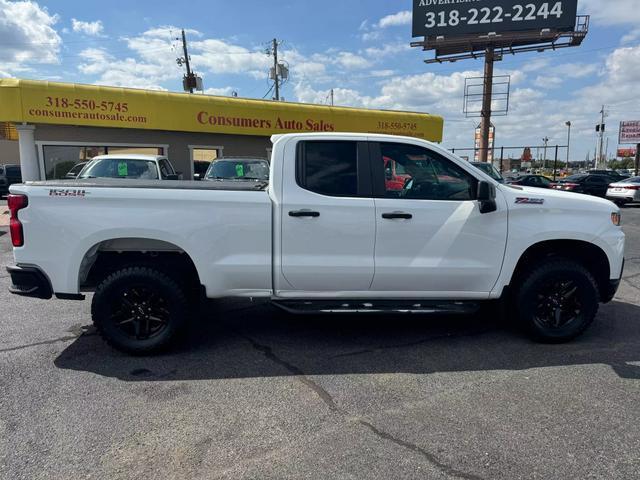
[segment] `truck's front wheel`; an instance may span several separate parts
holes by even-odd
[[[599,293],[596,282],[590,272],[574,261],[557,258],[553,258],[546,261],[533,270],[524,280],[516,296],[516,303],[520,322],[536,340],[551,343],[560,343],[568,341],[583,333],[592,323],[597,313],[599,305]]]
[[[95,326],[106,342],[115,348],[127,353],[139,355],[156,353],[169,347],[184,329],[187,321],[188,302],[182,289],[174,280],[164,273],[148,267],[127,267],[112,273],[99,284],[94,295],[92,305],[92,316]]]

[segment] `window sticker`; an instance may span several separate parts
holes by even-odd
[[[128,176],[128,166],[126,162],[119,162],[118,165],[118,176]]]
[[[243,177],[244,175],[244,165],[242,164],[237,164],[235,168],[236,168],[236,175],[239,177]]]

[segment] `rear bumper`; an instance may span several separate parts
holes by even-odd
[[[11,278],[11,285],[8,290],[14,294],[22,296],[46,299],[52,298],[53,294],[52,288],[48,278],[44,274],[43,272],[36,267],[20,266],[8,266],[7,270]]]

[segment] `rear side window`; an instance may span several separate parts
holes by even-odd
[[[352,141],[307,141],[300,144],[298,148],[298,155],[296,167],[296,176],[298,184],[303,188],[319,194],[331,196],[358,196],[358,152],[357,143]]]

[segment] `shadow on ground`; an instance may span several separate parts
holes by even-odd
[[[450,317],[398,316],[298,316],[287,314],[268,304],[252,304],[229,300],[208,306],[184,343],[171,353],[154,357],[130,357],[111,350],[91,328],[80,336],[55,359],[57,368],[88,372],[129,381],[151,381],[242,378],[298,375],[317,375],[455,372],[489,370],[521,370],[534,368],[592,364],[610,365],[620,377],[640,380],[640,307],[628,303],[614,302],[603,307],[595,324],[587,333],[572,343],[561,345],[544,345],[533,343],[516,330],[483,315]]]

